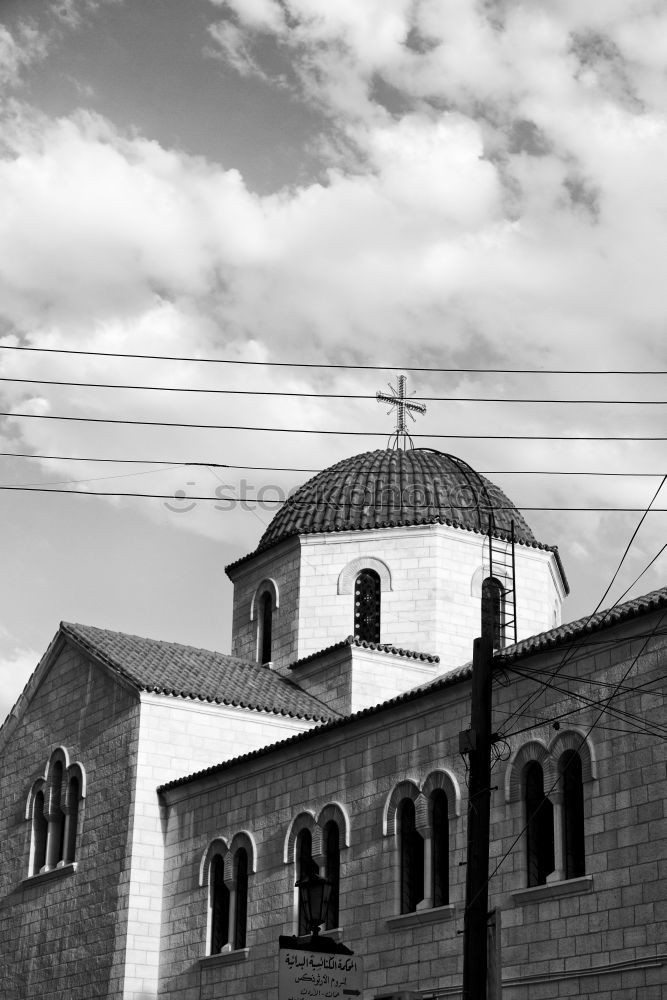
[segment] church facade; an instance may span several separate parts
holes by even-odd
[[[279,935],[305,935],[295,882],[313,870],[330,879],[332,894],[323,934],[352,948],[363,968],[364,999],[461,997],[468,763],[459,736],[470,726],[471,647],[486,614],[493,636],[493,756],[490,877],[492,997],[517,998],[583,996],[605,1000],[667,999],[667,759],[665,727],[667,588],[568,625],[561,620],[568,586],[557,549],[537,540],[523,517],[499,489],[459,459],[430,450],[393,448],[355,456],[313,477],[275,517],[254,551],[227,568],[234,587],[232,655],[64,622],[0,732],[3,778],[0,800],[0,994],[8,1000],[38,996],[52,1000],[263,999],[278,994]],[[331,984],[309,984],[310,996],[338,996]]]

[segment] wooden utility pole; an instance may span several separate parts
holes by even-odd
[[[461,735],[461,750],[469,754],[469,799],[467,821],[466,903],[464,921],[463,1000],[487,1000],[487,926],[490,811],[491,705],[492,628],[485,628],[483,622],[483,636],[474,641],[471,711],[471,729]]]

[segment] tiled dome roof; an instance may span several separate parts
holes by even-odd
[[[499,488],[460,459],[431,449],[387,449],[368,452],[348,458],[317,474],[297,490],[277,513],[262,537],[257,550],[263,550],[285,538],[299,534],[422,524],[439,522],[479,531],[488,531],[489,511],[493,512],[495,533],[509,534],[513,520],[515,540],[531,544],[537,543],[533,533],[521,514]]]

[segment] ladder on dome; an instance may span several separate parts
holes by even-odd
[[[496,533],[493,516],[491,512],[486,541],[484,545],[483,568],[483,578],[495,580],[500,586],[498,593],[499,601],[491,599],[494,615],[492,630],[495,638],[494,648],[502,648],[517,642],[516,585],[514,519],[511,523],[509,535],[503,538]],[[484,595],[482,614],[484,615]]]

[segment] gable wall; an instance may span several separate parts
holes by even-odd
[[[136,770],[137,778],[127,922],[128,926],[124,1000],[144,1000],[157,995],[164,851],[164,835],[156,789],[161,784],[271,743],[277,742],[312,727],[313,723],[273,714],[156,695],[141,694],[141,729]]]
[[[0,940],[2,944],[0,983],[3,1000],[17,1000],[37,996],[50,1000],[89,1000],[93,997],[113,998],[122,996],[127,901],[131,803],[137,755],[139,699],[70,646],[65,646],[32,698],[1,753],[0,816]],[[30,823],[25,818],[26,802],[33,780],[43,775],[50,754],[59,744],[66,748],[72,761],[80,761],[87,775],[87,792],[79,823],[75,873],[35,878],[27,881],[30,843]]]
[[[460,683],[422,699],[367,716],[165,794],[166,850],[161,997],[233,997],[237,1000],[261,1000],[277,986],[278,935],[294,932],[294,865],[283,860],[290,823],[306,810],[316,817],[326,804],[337,801],[350,817],[350,846],[341,853],[341,937],[363,957],[368,999],[402,989],[456,995],[461,983],[465,845],[466,773],[458,748],[458,733],[469,725],[469,683]],[[512,1000],[573,996],[610,1000],[621,987],[623,1000],[662,1000],[667,966],[667,912],[666,742],[634,732],[626,734],[617,719],[595,726],[600,708],[585,706],[577,698],[509,673],[494,685],[494,729],[527,730],[498,746],[501,758],[493,768],[491,871],[503,860],[491,883],[490,906],[500,909],[504,995]],[[505,790],[510,759],[528,740],[542,740],[545,747],[573,724],[582,735],[590,728],[598,776],[585,787],[586,873],[592,877],[527,892],[522,804],[507,801]],[[382,832],[387,797],[398,782],[409,780],[421,788],[429,772],[445,767],[459,785],[463,814],[451,821],[451,907],[398,917],[397,841]],[[619,697],[613,703],[654,725],[664,720],[664,680],[667,646],[664,636],[650,639],[651,651],[632,664],[659,615],[650,616],[590,638],[583,660],[580,647],[568,672],[574,690],[589,698],[618,684],[648,683],[644,694]],[[199,866],[207,846],[216,835],[230,837],[245,829],[257,844],[257,873],[250,878],[248,952],[201,960],[205,950],[206,890],[199,887]],[[542,678],[562,662],[562,650],[527,659],[523,668]],[[526,698],[537,693],[535,702],[513,715]],[[549,721],[535,726],[535,715]],[[560,717],[560,731],[550,721]]]

